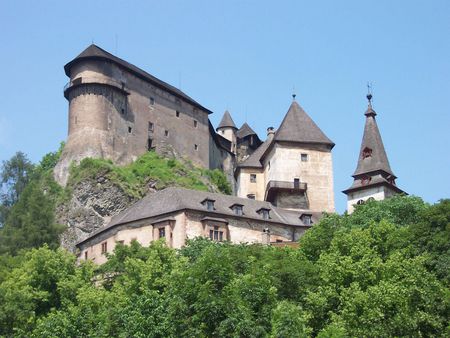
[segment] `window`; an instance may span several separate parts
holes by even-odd
[[[158,234],[159,238],[165,238],[165,229],[166,228],[162,227],[158,229]]]
[[[255,194],[248,194],[247,197],[249,199],[255,200]]]
[[[270,170],[271,164],[269,160],[268,165],[268,170]]]
[[[128,127],[128,133],[131,133],[132,131],[132,127]]]
[[[364,200],[361,199],[357,201],[357,205],[361,205],[365,203]]]
[[[301,161],[303,162],[307,162],[308,160],[308,154],[304,153],[302,153],[301,156]]]
[[[194,120],[194,126],[196,129],[198,124],[197,120]]]
[[[250,182],[252,183],[256,183],[256,174],[250,174]]]
[[[282,243],[284,241],[281,239],[276,239],[277,244],[278,243]]]
[[[169,135],[169,131],[167,130],[165,130],[164,134],[167,138]]]
[[[311,225],[312,223],[312,216],[308,214],[303,214],[301,217],[301,219],[305,225]]]
[[[176,114],[177,119],[179,116],[180,118],[180,113],[177,109]]]
[[[372,156],[372,149],[368,147],[365,147],[362,152],[362,158],[364,159]]]
[[[243,214],[243,205],[235,204],[231,207],[235,214],[235,215],[242,216]]]
[[[152,97],[150,97],[150,105],[154,105],[155,103],[155,99]]]
[[[300,187],[300,179],[298,178],[294,178],[294,189],[299,189]]]
[[[205,205],[208,211],[213,211],[214,209],[214,203],[215,201],[210,199],[206,199],[201,203],[204,205]]]
[[[85,251],[84,254],[84,259],[87,260],[88,258],[88,251]]]
[[[194,146],[195,151],[196,150],[198,150],[198,145],[196,143]]]
[[[101,253],[104,254],[107,252],[107,242],[103,242],[101,245]]]
[[[267,220],[271,217],[269,217],[269,211],[271,210],[263,208],[262,208],[257,211],[261,216],[263,219]]]
[[[147,149],[149,152],[152,148],[152,140],[150,137],[147,141]]]
[[[152,122],[148,122],[148,130],[149,132],[153,132],[154,130],[154,124]]]
[[[121,111],[122,115],[125,115],[125,109],[123,108],[121,108]]]
[[[209,236],[211,240],[221,242],[223,241],[223,236],[224,232],[222,231],[221,230],[218,226],[214,226],[212,230],[211,228],[210,231]]]
[[[361,181],[361,185],[365,185],[369,184],[372,178],[369,176],[365,176],[363,177],[362,177],[360,181]]]

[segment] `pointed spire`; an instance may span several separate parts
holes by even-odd
[[[326,136],[295,100],[293,100],[290,107],[274,137],[274,141],[281,141],[305,143],[316,143],[325,144],[333,147],[334,143]]]
[[[237,130],[237,128],[228,110],[226,110],[218,127],[215,129],[217,130],[221,128],[233,128]]]
[[[365,113],[366,119],[357,167],[353,175],[354,176],[365,174],[381,170],[393,176],[394,175],[390,167],[389,163],[375,117],[376,114],[372,107],[371,101],[372,97],[371,92],[367,96],[369,102],[368,107]]]
[[[255,131],[245,122],[238,131],[237,130],[236,136],[241,139],[247,136],[252,135],[257,135]]]

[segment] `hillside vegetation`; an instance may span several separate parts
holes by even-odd
[[[46,246],[25,252],[13,258],[3,257],[0,285],[0,335],[24,337],[308,337],[448,337],[449,333],[450,199],[431,206],[414,197],[395,197],[382,202],[372,202],[358,207],[353,215],[331,215],[324,218],[302,237],[299,249],[252,245],[218,244],[202,238],[191,241],[181,251],[168,248],[161,242],[154,242],[147,249],[134,242],[129,246],[118,245],[106,264],[97,268],[88,261],[77,265],[74,256],[62,250],[51,250]]]
[[[0,253],[5,252],[16,254],[20,249],[38,247],[47,243],[51,249],[59,246],[59,235],[68,227],[57,224],[57,216],[54,211],[63,209],[69,213],[70,203],[77,185],[90,180],[94,181],[98,191],[102,194],[102,182],[107,182],[118,187],[121,194],[128,196],[130,203],[142,197],[150,191],[162,189],[168,186],[178,186],[196,190],[220,192],[227,194],[231,194],[231,188],[223,172],[219,170],[210,170],[199,168],[186,161],[182,163],[175,159],[169,159],[161,157],[154,152],[149,152],[141,156],[134,162],[126,166],[118,166],[107,160],[86,158],[78,164],[71,167],[69,181],[65,188],[58,185],[53,178],[53,169],[59,159],[64,143],[59,150],[48,154],[36,165],[32,164],[23,153],[19,152],[8,161],[4,161],[1,172],[0,192],[4,191],[0,197]]]

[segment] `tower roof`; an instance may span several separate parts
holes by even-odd
[[[364,131],[358,161],[357,167],[353,175],[355,176],[377,171],[383,171],[391,175],[395,176],[391,170],[387,156],[377,124],[375,117],[376,113],[373,109],[369,100],[369,105],[365,113],[366,119]]]
[[[315,143],[328,145],[332,148],[334,144],[321,130],[296,101],[293,101],[290,107],[274,137],[274,141],[283,141],[305,143]]]
[[[73,65],[83,60],[102,60],[111,62],[116,64],[137,76],[145,81],[150,83],[160,88],[169,92],[175,96],[185,100],[194,106],[203,110],[209,114],[213,113],[201,105],[182,91],[148,73],[134,65],[108,52],[94,44],[92,44],[75,58],[64,66],[65,74],[70,78],[70,71]]]
[[[217,130],[221,128],[232,128],[237,129],[237,128],[228,110],[226,110],[218,127],[215,129]]]
[[[236,135],[238,138],[242,139],[250,135],[257,135],[255,131],[245,122],[237,132]]]

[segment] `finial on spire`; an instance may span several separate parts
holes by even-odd
[[[371,105],[371,101],[373,96],[372,95],[372,84],[368,82],[367,85],[368,92],[366,96],[366,98],[368,99],[368,103],[370,107]]]
[[[293,89],[292,96],[294,102],[296,98],[295,86],[293,86]]]

